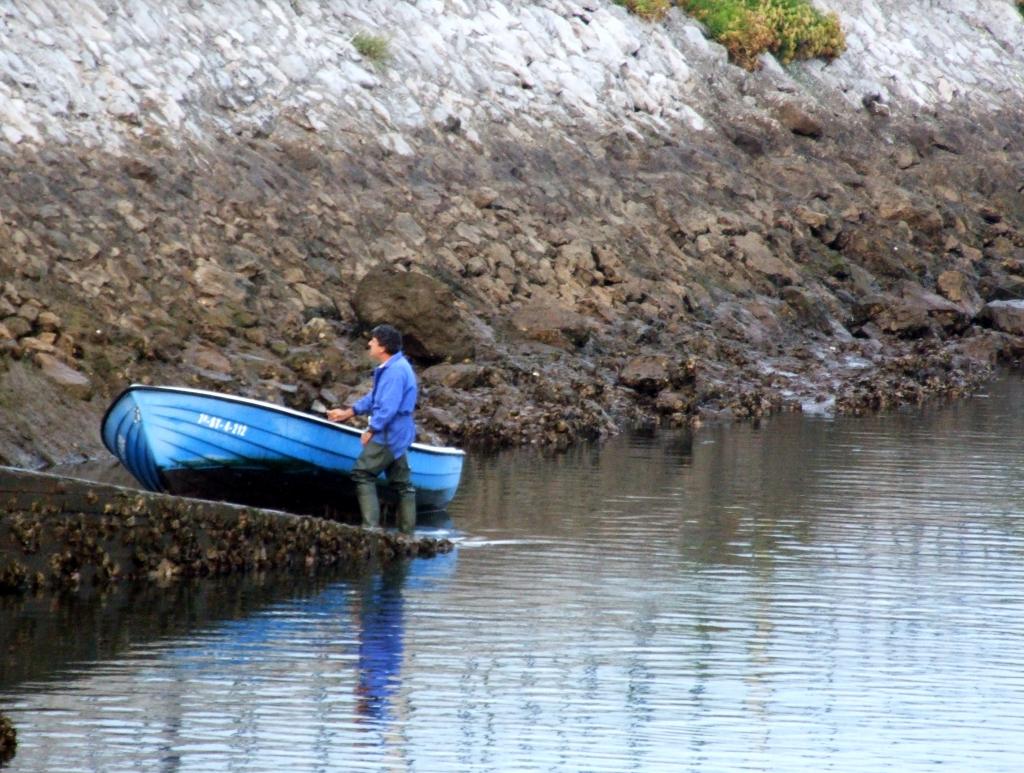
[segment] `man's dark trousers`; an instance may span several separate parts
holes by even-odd
[[[396,460],[387,446],[371,441],[365,445],[352,470],[351,477],[355,484],[364,527],[369,528],[378,527],[380,522],[380,511],[377,490],[377,478],[380,472],[384,471],[389,487],[399,496],[399,529],[404,533],[412,533],[415,526],[416,515],[415,490],[411,482],[411,476],[406,453]]]

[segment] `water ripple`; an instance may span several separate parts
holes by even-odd
[[[38,631],[35,650],[8,644],[11,659],[39,659],[38,678],[0,684],[0,704],[18,727],[21,744],[11,771],[182,770],[637,771],[929,771],[935,768],[1006,771],[1019,768],[1017,741],[1024,718],[1024,663],[1017,650],[1024,633],[1024,490],[1020,380],[995,385],[986,398],[937,409],[854,420],[783,417],[752,427],[710,428],[697,435],[636,435],[551,457],[522,452],[468,460],[466,484],[452,511],[459,528],[456,552],[301,589],[257,580],[228,587],[209,582],[183,600],[150,609],[113,597],[83,612],[27,603],[0,611],[0,631]]]

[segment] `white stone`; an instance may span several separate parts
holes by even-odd
[[[944,102],[950,102],[956,94],[954,88],[946,78],[940,77],[937,83],[937,91],[939,99]]]
[[[417,0],[417,7],[422,13],[433,16],[441,16],[445,11],[445,5],[444,0]]]
[[[764,53],[757,59],[761,66],[761,73],[766,76],[769,76],[778,80],[790,80],[789,76],[775,57],[769,53]]]
[[[1015,7],[1016,3],[996,2],[988,2],[985,4],[984,17],[985,25],[989,33],[999,41],[1002,45],[1010,50],[1019,50],[1024,42],[1024,19]]]
[[[186,118],[186,114],[176,100],[169,99],[159,102],[159,111],[164,118],[166,123],[173,127],[180,126]],[[157,102],[157,95],[154,95],[153,101]]]
[[[264,2],[180,3],[134,0],[130,12],[107,12],[98,0],[24,0],[0,24],[0,93],[21,100],[20,124],[4,119],[6,140],[77,136],[83,142],[117,142],[125,127],[117,121],[140,122],[138,94],[145,94],[153,119],[194,133],[218,132],[238,118],[200,110],[200,104],[219,104],[253,114],[305,109],[315,101],[320,124],[372,130],[380,125],[410,127],[434,120],[439,99],[449,115],[470,106],[473,118],[503,120],[514,113],[523,126],[573,126],[580,119],[639,127],[681,122],[686,131],[705,125],[698,112],[710,95],[705,82],[723,67],[721,83],[732,89],[738,72],[725,62],[724,48],[706,39],[699,26],[676,8],[661,25],[644,22],[619,7],[595,0],[396,0],[391,5],[338,0],[329,4],[270,0]],[[1017,109],[1024,99],[1024,25],[1012,4],[1003,0],[814,0],[816,7],[841,13],[849,51],[829,66],[814,61],[781,68],[769,57],[757,77],[804,90],[814,98],[840,97],[843,110],[862,111],[860,83],[883,84],[873,92],[895,96],[893,110],[949,104],[961,109]],[[391,37],[394,58],[378,70],[353,64],[349,40],[359,29]],[[347,103],[348,95],[363,88],[382,95],[354,111]],[[765,109],[759,99],[752,98],[752,110]],[[635,105],[649,114],[629,115]]]
[[[684,24],[681,28],[681,36],[684,43],[689,47],[698,53],[708,53],[710,50],[709,43],[703,31],[698,27],[691,24]]]
[[[263,70],[271,80],[281,87],[287,86],[290,82],[287,76],[272,62],[268,60],[262,63]]]
[[[385,135],[381,138],[381,145],[400,156],[410,156],[414,155],[414,151],[402,135],[396,132],[392,132]]]
[[[106,106],[109,113],[117,118],[134,123],[139,121],[139,111],[137,102],[131,96],[125,92],[115,92],[108,97]]]
[[[343,76],[338,70],[331,68],[322,68],[316,73],[316,78],[325,88],[327,93],[333,97],[337,97],[343,93],[352,86],[352,82]]]
[[[351,61],[346,61],[340,64],[339,72],[347,80],[355,85],[366,89],[370,89],[374,88],[380,84],[379,79],[368,71]]]
[[[590,24],[582,27],[579,37],[583,45],[587,58],[613,70],[618,68],[628,54],[622,44],[621,40],[617,39],[611,30],[598,24]]]
[[[392,117],[397,126],[407,129],[412,129],[426,124],[426,116],[424,111],[416,100],[406,96],[399,96],[392,101],[391,108]]]
[[[133,20],[136,33],[144,40],[154,43],[164,38],[161,23],[154,18],[149,8],[139,3],[133,10]]]
[[[12,144],[19,144],[24,139],[24,135],[13,126],[4,122],[3,124],[0,124],[0,131],[8,142]]]
[[[572,54],[583,55],[583,46],[572,26],[565,17],[538,7],[534,12],[541,22],[559,41],[566,51]]]
[[[706,128],[706,122],[704,118],[692,108],[688,105],[683,105],[681,109],[682,114],[694,131],[702,131]]]
[[[41,139],[40,134],[33,124],[31,117],[32,110],[28,103],[21,99],[12,99],[0,94],[0,121],[10,142],[20,142],[27,138],[36,141]]]
[[[308,80],[310,76],[310,69],[305,59],[300,54],[290,54],[283,57],[279,60],[279,68],[291,81],[298,82],[304,82]]]
[[[375,115],[386,125],[390,125],[393,123],[390,112],[384,104],[380,101],[368,96],[365,98],[370,108],[371,112]]]
[[[273,0],[264,0],[267,8],[279,22],[287,26],[292,19],[285,13],[284,9]]]
[[[585,105],[593,107],[597,105],[599,100],[596,91],[586,82],[577,77],[571,76],[563,76],[559,81],[563,89],[564,95],[569,104],[578,107]]]
[[[44,29],[36,29],[34,36],[36,41],[45,46],[51,46],[55,45],[55,39]]]

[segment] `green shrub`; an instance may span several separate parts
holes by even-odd
[[[662,19],[671,7],[671,0],[614,0],[615,3],[623,6],[635,14],[647,20],[654,21]]]
[[[799,59],[823,58],[833,59],[845,50],[845,38],[836,13],[823,14],[814,8],[805,0],[675,0],[680,7],[706,25],[712,37],[724,45],[735,63],[750,70],[758,69],[758,56],[765,52],[772,52],[783,64]]]
[[[391,57],[388,38],[365,32],[357,32],[352,39],[352,43],[358,53],[376,65],[384,65]]]

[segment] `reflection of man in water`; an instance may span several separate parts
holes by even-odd
[[[403,658],[403,637],[404,633],[402,588],[409,566],[408,561],[394,561],[385,566],[380,573],[362,576],[354,613],[359,645],[358,660],[357,713],[375,722],[388,722],[391,718],[391,699],[400,684],[400,675]]]

